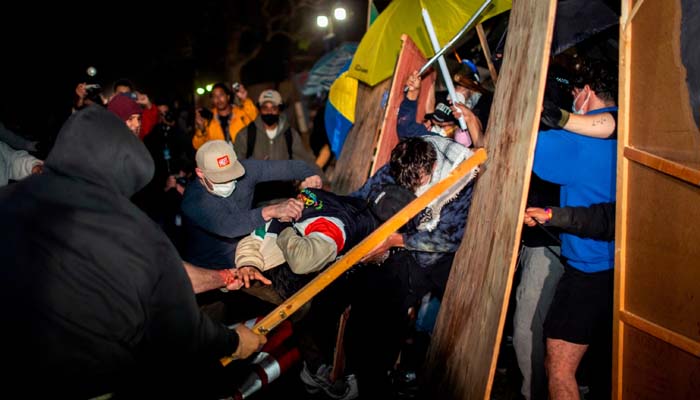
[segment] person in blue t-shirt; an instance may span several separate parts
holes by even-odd
[[[561,253],[566,263],[564,273],[558,285],[546,319],[544,329],[547,342],[547,360],[546,364],[551,399],[578,398],[578,387],[575,376],[577,367],[590,344],[600,338],[609,342],[612,325],[613,268],[614,264],[614,242],[580,237],[572,234],[561,233]],[[615,201],[617,139],[614,134],[607,138],[584,136],[575,133],[567,126],[575,121],[576,115],[599,116],[601,120],[616,116],[615,96],[617,91],[616,72],[610,70],[601,62],[588,62],[581,69],[579,78],[574,82],[573,121],[558,121],[558,125],[565,128],[539,132],[537,141],[533,170],[542,179],[561,185],[560,196],[561,207],[585,207],[595,204]]]

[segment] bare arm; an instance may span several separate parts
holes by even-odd
[[[243,285],[243,281],[238,275],[237,269],[221,270],[229,272],[222,272],[218,270],[214,270],[198,267],[183,261],[184,266],[188,276],[192,284],[195,294],[201,293],[207,291],[224,287],[230,290],[237,290]]]
[[[611,113],[604,113],[589,115],[582,115],[570,114],[568,120],[564,126],[564,129],[581,135],[604,139],[611,136],[615,130],[616,126],[615,120]]]

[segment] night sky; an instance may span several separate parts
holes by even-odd
[[[94,80],[110,90],[115,79],[129,78],[138,89],[150,94],[156,102],[177,100],[183,103],[191,102],[193,89],[198,85],[226,79],[225,64],[227,45],[234,31],[242,32],[240,51],[244,54],[266,39],[265,19],[261,13],[261,1],[223,1],[201,0],[186,6],[180,6],[173,2],[64,2],[42,6],[27,2],[14,4],[3,12],[2,41],[2,86],[5,90],[0,109],[0,119],[8,126],[26,136],[39,138],[52,137],[70,113],[75,85],[89,78],[85,71],[91,65],[99,71]],[[305,37],[303,49],[283,35],[278,35],[266,42],[258,57],[242,70],[243,82],[249,84],[265,81],[281,81],[291,74],[307,68],[324,53],[324,43],[315,25],[316,11],[307,9],[285,28]],[[367,2],[363,0],[345,0],[344,4],[352,13],[353,22],[344,28],[337,27],[338,40],[359,41],[364,30]],[[270,0],[269,11],[273,14],[289,14],[289,3],[298,4],[298,1]],[[389,1],[379,1],[376,5],[382,10]]]

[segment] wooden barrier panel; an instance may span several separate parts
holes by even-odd
[[[466,233],[455,259],[432,340],[425,371],[427,389],[433,398],[446,399],[488,399],[493,379],[517,254],[542,100],[554,21],[556,0],[543,1],[514,1],[510,17],[503,67],[500,72],[488,128],[485,138],[490,160],[476,185]]]
[[[375,158],[371,168],[370,176],[373,174],[389,161],[391,152],[399,140],[397,133],[397,118],[400,105],[405,97],[404,89],[407,78],[412,72],[420,69],[427,61],[410,37],[404,34],[401,38],[402,46],[392,80],[392,84],[379,138]],[[433,71],[422,78],[420,94],[417,103],[416,122],[422,122],[429,96],[434,90],[434,85],[437,74]]]
[[[359,188],[368,178],[371,165],[383,116],[382,99],[388,91],[391,80],[386,80],[373,88],[359,81],[356,110],[356,122],[349,132],[335,167],[335,171],[332,178],[332,191],[339,194],[347,194]]]
[[[696,243],[700,233],[700,133],[694,121],[686,78],[686,70],[681,58],[681,41],[682,23],[699,19],[698,10],[692,3],[679,0],[657,1],[623,0],[621,9],[618,172],[616,237],[613,381],[613,399],[698,399],[700,376],[700,250]],[[683,15],[695,10],[695,16]]]

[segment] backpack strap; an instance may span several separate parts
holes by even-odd
[[[291,127],[289,127],[284,133],[285,138],[286,142],[289,159],[292,160],[293,158],[293,150],[292,152],[293,144],[293,137],[291,129]]]
[[[246,153],[246,158],[250,159],[253,154],[256,141],[257,129],[254,122],[252,122],[248,125],[247,134],[247,139],[246,146],[247,144]]]

